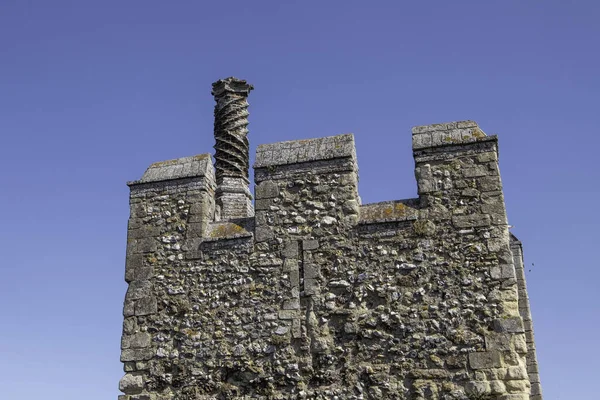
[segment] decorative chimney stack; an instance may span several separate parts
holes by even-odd
[[[253,216],[254,212],[251,201],[252,196],[249,190],[249,181],[248,177],[249,163],[248,120],[248,105],[247,98],[253,87],[245,81],[232,77],[213,82],[212,87],[212,93],[216,102],[214,114],[215,158],[216,180],[217,185],[216,194],[216,220],[226,220]]]

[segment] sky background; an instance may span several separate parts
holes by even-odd
[[[474,119],[487,134],[499,134],[501,170],[511,230],[523,243],[543,390],[546,400],[598,399],[600,305],[599,296],[599,184],[600,2],[596,1],[226,1],[63,1],[0,0],[0,211],[0,253],[0,392],[4,399],[116,400],[123,366],[119,363],[128,203],[127,181],[138,179],[152,162],[214,151],[212,81],[232,75],[247,80],[256,87],[250,96],[250,138],[252,162],[257,144],[354,132],[360,170],[360,193],[364,203],[416,197],[410,132],[411,126]]]

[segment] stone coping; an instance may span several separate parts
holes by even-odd
[[[355,160],[356,156],[354,138],[353,134],[343,134],[341,135],[311,139],[281,142],[270,144],[259,145],[257,149],[256,158],[253,168],[260,168],[272,166],[307,162],[340,158],[351,158]]]
[[[489,138],[479,127],[476,122],[469,120],[428,125],[412,127],[412,138],[413,150],[421,149],[431,147],[469,143],[488,140]]]
[[[359,224],[381,223],[388,222],[414,220],[418,218],[420,200],[418,198],[414,199],[407,199],[381,202],[363,205],[360,208],[360,217]]]
[[[133,185],[192,177],[214,176],[214,170],[211,155],[207,153],[198,155],[153,163],[147,169],[140,180],[128,182],[129,186]]]

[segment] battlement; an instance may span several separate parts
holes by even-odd
[[[356,161],[356,154],[354,140],[352,133],[334,136],[321,138],[282,142],[270,144],[258,145],[254,168],[262,168],[282,165],[297,164],[314,161],[337,159],[338,158],[350,158]]]
[[[486,136],[473,120],[415,127],[412,132],[418,198],[361,205],[358,189],[358,163],[352,134],[260,145],[254,163],[254,205],[246,177],[247,153],[247,96],[252,86],[230,77],[214,86],[218,112],[215,133],[218,142],[215,168],[208,154],[151,164],[140,180],[128,183],[131,189],[126,275],[129,286],[125,299],[121,358],[126,373],[120,384],[121,400],[317,398],[454,399],[541,400],[529,304],[524,280],[520,242],[510,236],[498,166],[497,136]]]

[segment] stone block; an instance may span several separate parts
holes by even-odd
[[[532,384],[532,389],[533,389],[533,384],[535,383],[539,383],[540,381],[540,375],[537,373],[532,373],[528,374],[529,379]],[[532,392],[532,394],[539,394],[537,393],[533,393],[533,390]]]
[[[297,241],[291,241],[286,243],[283,252],[282,250],[282,255],[287,258],[297,258],[299,254],[298,243]]]
[[[473,215],[455,216],[452,217],[452,222],[455,227],[460,228],[481,227],[485,226],[489,226],[491,222],[489,215],[479,214],[471,214]]]
[[[492,380],[494,381],[490,381],[490,386],[491,394],[502,394],[506,393],[506,387],[503,381],[499,380]]]
[[[315,250],[319,248],[319,241],[317,240],[305,240],[301,243],[303,243],[302,247],[304,251],[306,251]]]
[[[149,333],[145,332],[140,332],[130,335],[124,335],[122,338],[122,349],[129,348],[146,348],[150,346],[151,342],[151,337]]]
[[[135,308],[135,316],[141,316],[153,314],[157,312],[157,301],[156,297],[152,296],[148,296],[143,298],[136,301]]]
[[[134,395],[130,396],[130,400],[160,400],[153,394],[137,394],[139,395]]]
[[[134,276],[134,280],[149,280],[153,275],[153,267],[149,266],[145,266],[135,270]]]
[[[517,333],[521,333],[525,332],[522,319],[521,317],[511,317],[507,318],[496,319],[494,322],[494,329],[496,332]]]
[[[128,335],[131,334],[135,333],[138,328],[137,319],[132,317],[129,317],[124,319],[123,324],[123,333]]]
[[[298,267],[299,263],[297,259],[286,258],[283,262],[283,271],[286,272],[298,271]]]
[[[136,300],[147,296],[151,294],[152,285],[149,280],[143,280],[141,281],[135,281],[131,282],[128,288],[126,295],[126,300]]]
[[[471,120],[467,120],[463,121],[459,121],[456,123],[458,128],[460,129],[469,128],[477,128],[478,126],[476,122]]]
[[[528,379],[527,371],[526,371],[525,367],[519,366],[511,366],[507,368],[507,373],[506,378],[510,380],[523,380]]]
[[[306,264],[304,268],[304,277],[305,279],[318,278],[320,277],[320,266],[315,264]]]
[[[271,205],[273,205],[273,203],[272,199],[256,199],[254,205],[254,207],[256,211],[265,210],[269,210]]]
[[[304,289],[305,295],[316,295],[318,294],[320,290],[319,281],[316,279],[311,278],[307,279],[305,277],[304,282]]]
[[[292,320],[292,337],[295,338],[299,338],[302,336],[301,331],[302,333],[301,323],[300,319],[296,319]]]
[[[468,357],[469,359],[469,364],[472,369],[477,369],[498,368],[502,366],[502,363],[500,353],[496,351],[487,351],[485,352],[481,352],[469,353]]]
[[[498,191],[502,189],[501,181],[500,181],[499,177],[495,176],[488,176],[486,177],[482,177],[477,179],[477,183],[480,190],[484,192],[494,191]]]
[[[265,226],[260,226],[255,228],[255,241],[258,242],[262,242],[270,240],[274,238],[274,233],[271,227]]]
[[[291,287],[299,287],[300,281],[299,271],[300,270],[296,269],[288,272],[289,276],[290,282]]]
[[[187,227],[187,235],[186,233],[187,238],[198,238],[203,237],[205,224],[202,222],[190,222]]]
[[[299,310],[300,308],[300,302],[299,298],[294,298],[292,299],[285,300],[284,299],[282,308],[285,310]]]
[[[135,301],[126,299],[124,302],[123,312],[123,316],[127,318],[128,317],[135,315]]]
[[[500,400],[531,400],[528,393],[522,393],[520,394],[506,394],[501,396],[496,399]]]
[[[255,196],[257,200],[260,199],[275,198],[279,196],[279,187],[275,182],[271,180],[261,182],[255,186]]]
[[[505,383],[508,392],[515,393],[525,393],[529,394],[529,392],[530,384],[528,380],[506,380]],[[526,400],[529,400],[528,396]]]
[[[527,370],[528,374],[539,374],[539,368],[537,363],[532,363],[527,365]]]
[[[293,319],[298,317],[298,314],[296,310],[285,309],[283,310],[279,310],[278,314],[278,318],[280,319],[287,320]]]
[[[485,342],[487,350],[506,351],[511,351],[512,349],[511,343],[511,339],[513,335],[506,333],[500,333],[490,332],[485,335]]]
[[[486,381],[468,381],[465,386],[465,391],[468,395],[475,396],[482,396],[487,395],[491,393],[490,383]]]
[[[485,176],[489,174],[489,172],[486,166],[484,165],[476,165],[471,167],[462,169],[462,173],[463,177],[468,178],[472,178]]]
[[[139,239],[133,239],[132,242],[131,254],[140,253],[150,253],[155,252],[158,248],[158,241],[154,238],[143,238]]]
[[[484,152],[486,153],[481,153],[477,155],[477,161],[483,163],[488,162],[497,161],[497,153],[495,152]]]
[[[495,280],[499,280],[502,279],[502,270],[501,266],[491,266],[490,269],[490,277]]]
[[[414,134],[412,137],[412,145],[413,149],[418,149],[430,147],[432,146],[432,140],[431,133],[427,132],[423,132],[423,133]]]
[[[504,264],[502,265],[501,266],[501,278],[504,279],[515,279],[516,277],[515,269],[514,265],[510,264]]]
[[[125,276],[125,281],[129,283],[130,282],[135,279],[135,273],[137,269],[143,267],[143,254],[129,254],[126,259]]]
[[[156,354],[153,350],[149,348],[143,349],[126,349],[122,350],[121,355],[121,362],[134,361],[142,361],[149,360]]]
[[[129,394],[138,394],[142,392],[143,388],[143,376],[139,375],[135,375],[130,373],[126,373],[121,379],[119,383],[119,390],[124,393]]]

